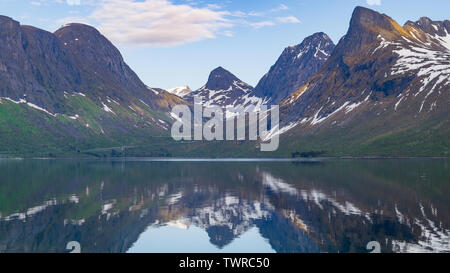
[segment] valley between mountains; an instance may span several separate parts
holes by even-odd
[[[0,157],[230,157],[347,157],[450,157],[450,21],[434,21],[426,17],[400,25],[392,17],[358,6],[354,11],[346,34],[336,45],[324,32],[313,34],[297,45],[287,47],[255,88],[249,85],[221,66],[213,70],[204,86],[195,91],[186,86],[165,90],[145,85],[125,62],[119,50],[95,28],[80,24],[69,24],[53,33],[22,24],[8,17],[0,16]],[[259,141],[174,141],[169,134],[174,120],[171,114],[172,107],[181,104],[192,106],[194,96],[202,96],[206,107],[217,106],[225,108],[232,106],[258,107],[265,104],[280,106],[280,147],[275,153],[259,152]]]

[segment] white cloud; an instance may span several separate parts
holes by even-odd
[[[275,24],[274,22],[270,21],[263,21],[259,22],[249,23],[251,24],[249,25],[257,29],[260,28],[270,26],[274,26]]]
[[[217,4],[209,4],[206,6],[210,9],[217,10],[217,9],[221,9],[223,7]]]
[[[137,2],[130,0],[112,0],[101,2],[100,6],[91,16],[92,19],[98,22],[98,28],[103,34],[115,42],[156,46],[172,46],[212,38],[221,30],[231,27],[232,23],[224,17],[230,13],[218,10],[216,5],[214,9],[208,8],[198,8],[187,5],[176,5],[166,0],[148,0]]]
[[[223,34],[225,36],[229,37],[233,37],[234,35],[235,34],[231,31],[227,30],[228,31],[224,31]]]
[[[273,12],[281,11],[286,10],[287,10],[290,8],[284,4],[280,4],[279,6],[271,10]]]
[[[294,16],[288,16],[284,17],[279,17],[277,18],[279,22],[284,23],[301,23],[301,21]]]
[[[381,4],[381,0],[366,0],[367,4],[371,6],[376,5],[376,6],[380,6]]]

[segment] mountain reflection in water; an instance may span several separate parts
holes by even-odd
[[[69,241],[79,241],[83,252],[267,252],[293,253],[316,252],[367,252],[367,242],[379,241],[382,252],[450,252],[450,182],[449,159],[411,160],[329,160],[314,162],[201,162],[77,161],[73,160],[51,161],[34,160],[16,161],[0,161],[0,252],[66,252],[65,247]]]

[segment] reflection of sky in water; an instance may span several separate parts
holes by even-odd
[[[128,253],[215,253],[275,253],[266,239],[261,236],[257,228],[252,228],[228,245],[221,249],[210,243],[208,233],[203,229],[193,226],[186,229],[174,226],[165,226],[163,227],[149,227],[145,232],[141,234],[137,242],[129,249]]]

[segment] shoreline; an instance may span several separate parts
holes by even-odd
[[[58,157],[50,158],[44,157],[24,158],[20,157],[8,158],[0,158],[0,161],[12,161],[35,160],[46,160],[50,161],[57,160],[69,160],[92,161],[116,161],[139,162],[317,162],[335,160],[410,160],[419,159],[424,160],[428,159],[432,160],[441,159],[450,159],[450,157],[375,157],[371,156],[363,157],[350,157],[347,156],[343,157],[328,157],[306,158],[210,158],[204,157],[200,158],[190,157],[178,157],[174,158],[154,157],[109,157],[101,158],[79,157]]]

